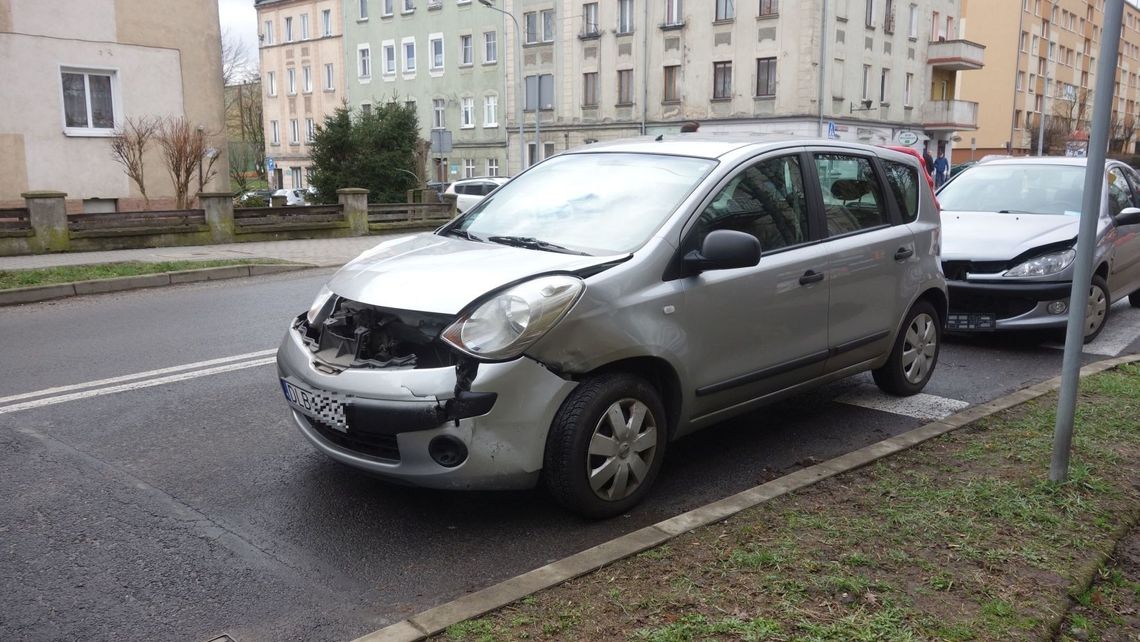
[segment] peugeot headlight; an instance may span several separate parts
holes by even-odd
[[[1005,272],[1003,276],[1008,277],[1023,277],[1046,276],[1057,274],[1069,266],[1075,259],[1075,249],[1068,249],[1063,251],[1050,253],[1038,256],[1024,262]]]
[[[578,299],[586,286],[580,278],[566,275],[556,275],[537,278],[503,290],[462,315],[442,333],[443,340],[461,351],[477,358],[494,361],[511,359],[519,355],[561,320]]]
[[[314,324],[317,320],[321,313],[329,302],[335,295],[326,285],[321,288],[309,309],[307,313],[307,320],[310,325]]]

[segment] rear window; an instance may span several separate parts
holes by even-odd
[[[916,168],[907,164],[886,160],[884,163],[891,192],[896,201],[905,222],[913,222],[918,218],[919,188],[919,176]]]

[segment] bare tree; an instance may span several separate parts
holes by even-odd
[[[189,202],[189,192],[193,179],[197,174],[199,190],[216,175],[215,164],[220,156],[218,150],[210,146],[210,139],[215,135],[201,127],[194,127],[183,117],[165,119],[160,126],[157,138],[169,173],[173,184],[178,209],[187,209]]]
[[[247,47],[237,34],[228,28],[222,30],[221,43],[222,78],[224,86],[246,83],[257,77],[256,65],[252,60]]]
[[[226,98],[227,134],[229,142],[230,177],[239,190],[246,191],[251,174],[258,176],[264,175],[265,154],[261,84],[256,80],[250,83],[233,85],[226,88]]]
[[[111,149],[114,160],[123,166],[127,175],[137,186],[144,199],[146,209],[149,209],[150,204],[145,185],[145,165],[144,156],[147,148],[160,127],[160,122],[153,117],[143,116],[139,117],[127,117],[115,131],[111,141]]]

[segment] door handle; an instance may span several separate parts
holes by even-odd
[[[799,279],[799,283],[802,285],[807,285],[823,281],[825,275],[821,272],[817,272],[809,269]]]
[[[914,250],[908,247],[903,247],[898,249],[894,255],[894,259],[897,261],[902,261],[909,258],[914,255]]]

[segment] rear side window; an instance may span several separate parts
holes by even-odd
[[[916,168],[894,161],[884,161],[889,186],[903,216],[905,222],[912,222],[916,220],[918,215],[919,191],[919,176]]]
[[[869,158],[841,154],[816,154],[815,159],[825,210],[828,236],[838,236],[887,225],[889,221],[881,188]]]

